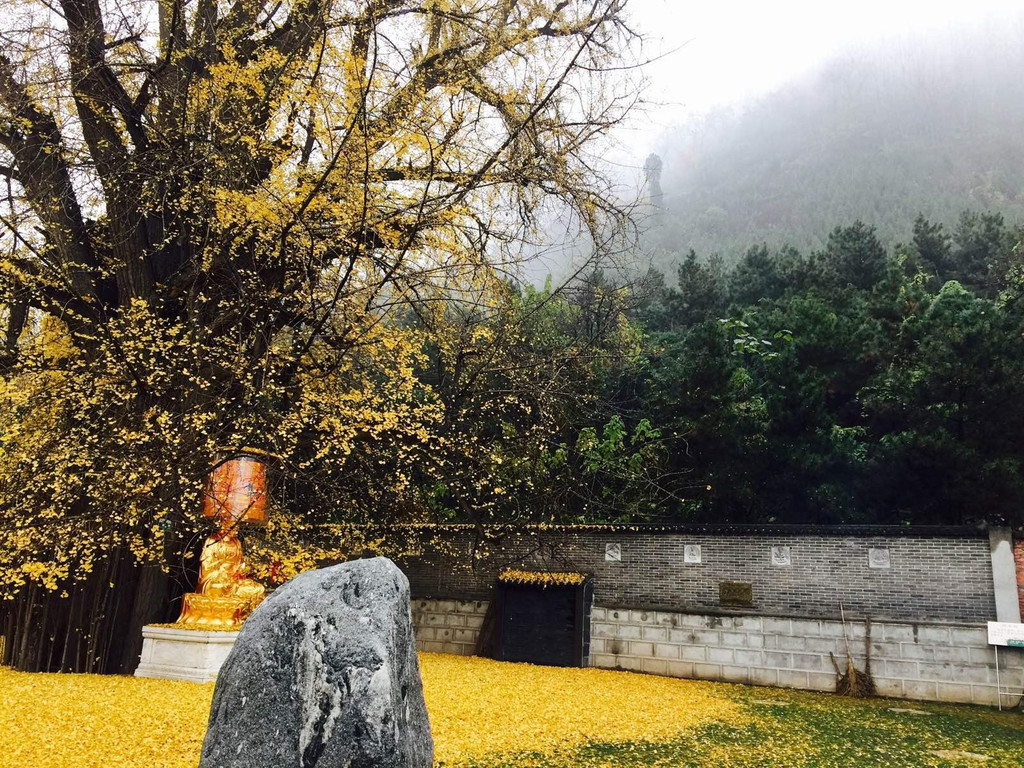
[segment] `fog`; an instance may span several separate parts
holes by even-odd
[[[740,2],[686,5],[660,0],[633,0],[631,6],[636,29],[646,35],[642,57],[653,59],[643,70],[646,83],[644,106],[617,130],[608,168],[621,180],[624,198],[645,199],[643,256],[665,271],[690,247],[703,256],[719,252],[728,262],[756,242],[789,243],[807,251],[821,245],[832,227],[860,219],[874,226],[889,245],[905,239],[918,212],[936,221],[952,223],[963,209],[998,211],[1013,223],[1024,216],[1024,8],[1019,3],[867,2],[854,6],[784,1],[768,7]],[[643,165],[651,153],[659,155],[664,198],[652,207]]]
[[[659,144],[663,133],[723,107],[742,106],[840,57],[862,55],[928,40],[938,47],[960,39],[976,39],[1018,23],[1024,11],[1021,0],[865,0],[855,3],[824,3],[813,0],[778,0],[772,3],[757,3],[746,0],[724,0],[714,3],[695,3],[672,0],[629,0],[628,7],[637,31],[646,37],[645,54],[654,60],[645,67],[647,108],[618,134],[637,167]],[[989,56],[989,50],[978,49],[978,57]]]

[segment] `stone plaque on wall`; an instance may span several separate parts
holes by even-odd
[[[771,564],[774,566],[787,566],[791,565],[791,552],[789,546],[771,546]]]
[[[869,567],[873,569],[887,569],[891,567],[890,553],[888,548],[869,548],[868,553]]]
[[[735,606],[744,607],[753,605],[752,583],[746,582],[719,582],[719,601],[721,605],[728,606]]]
[[[701,545],[688,544],[684,546],[684,563],[693,564],[700,564],[702,561],[702,554]]]
[[[608,561],[621,562],[621,545],[617,543],[607,543],[605,547],[605,560]]]

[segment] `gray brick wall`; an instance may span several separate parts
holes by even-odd
[[[856,536],[837,532],[809,534],[790,533],[724,534],[571,529],[523,530],[478,539],[472,530],[461,528],[438,533],[436,545],[426,544],[423,554],[403,562],[416,598],[489,599],[497,573],[508,567],[582,571],[594,574],[596,604],[669,611],[825,618],[838,618],[841,601],[848,615],[907,621],[981,622],[996,619],[989,547],[985,532],[940,536],[907,536],[895,531]],[[751,583],[754,605],[734,610],[719,604],[719,584],[725,580]],[[869,568],[868,549],[888,549],[890,568]],[[791,565],[772,565],[771,547],[789,546]],[[701,564],[684,564],[684,545],[701,545]],[[605,544],[621,544],[621,562],[605,560]]]

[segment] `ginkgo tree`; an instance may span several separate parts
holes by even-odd
[[[339,500],[333,490],[357,441],[380,445],[388,469],[361,499],[347,495],[354,517],[377,514],[381,493],[400,498],[409,465],[428,444],[442,406],[414,374],[424,353],[424,325],[406,319],[434,301],[486,304],[506,292],[524,244],[537,235],[544,210],[569,210],[589,243],[608,243],[625,213],[598,170],[593,148],[636,100],[636,89],[621,77],[622,54],[635,40],[618,0],[12,0],[0,20],[0,283],[5,331],[0,352],[0,509],[0,584],[9,592],[29,584],[54,589],[97,566],[114,550],[159,563],[185,551],[199,511],[202,483],[218,446],[254,446],[281,457],[281,466],[301,480],[306,510]]]

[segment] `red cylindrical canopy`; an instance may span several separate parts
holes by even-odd
[[[205,517],[214,517],[238,522],[265,523],[267,519],[267,463],[258,455],[240,454],[226,460],[215,467],[208,477],[203,513]]]

